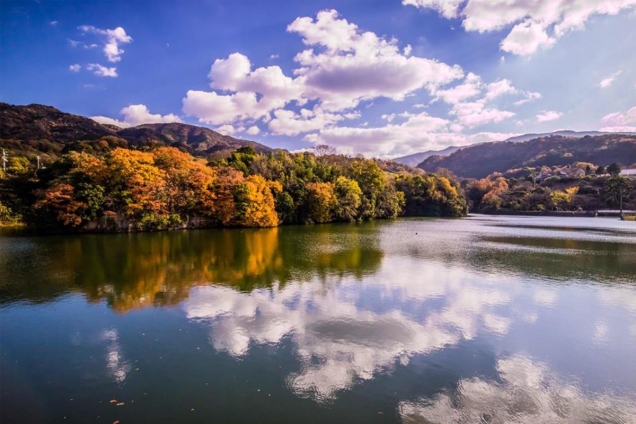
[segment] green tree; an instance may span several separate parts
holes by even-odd
[[[607,167],[607,171],[612,177],[616,176],[620,174],[621,170],[620,166],[616,163],[612,163]]]
[[[608,179],[604,184],[603,191],[604,198],[613,206],[619,205],[621,214],[622,216],[623,203],[630,195],[632,189],[629,179],[622,177],[616,176]]]
[[[360,204],[361,206],[362,191],[357,182],[341,175],[335,182],[335,194],[337,199],[336,216],[339,220],[346,221],[355,221],[358,215]]]

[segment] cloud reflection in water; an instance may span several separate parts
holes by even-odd
[[[456,392],[440,394],[431,399],[423,399],[417,402],[404,402],[400,404],[399,411],[404,423],[425,423],[429,424],[446,423],[465,424],[486,422],[490,424],[583,424],[588,423],[629,424],[636,423],[636,401],[607,394],[588,394],[575,384],[557,379],[544,364],[534,361],[526,356],[517,354],[498,361],[496,366],[500,381],[490,381],[479,378],[463,379],[459,381]]]

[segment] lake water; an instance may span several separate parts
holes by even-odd
[[[511,423],[636,423],[636,223],[600,218],[472,217],[458,220],[410,219],[359,224],[286,227],[255,230],[209,230],[139,234],[25,237],[13,234],[0,237],[0,421],[4,423],[304,423]]]

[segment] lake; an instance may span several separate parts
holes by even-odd
[[[458,220],[406,219],[358,224],[299,226],[252,230],[205,230],[135,234],[28,237],[6,230],[0,240],[0,421],[4,423],[330,423],[636,423],[636,223],[602,218],[563,218],[474,216]]]

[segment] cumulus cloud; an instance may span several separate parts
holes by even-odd
[[[512,85],[511,80],[503,79],[492,83],[488,84],[487,88],[487,92],[485,98],[488,101],[492,100],[498,97],[505,95],[515,94],[519,91]]]
[[[556,111],[545,111],[536,115],[537,122],[547,122],[551,121],[556,120],[562,117],[563,113]]]
[[[115,67],[106,67],[100,64],[94,63],[86,65],[86,69],[93,72],[95,75],[103,77],[114,77],[112,78],[118,77],[118,75]]]
[[[456,104],[460,102],[481,95],[483,88],[483,83],[480,77],[473,73],[468,73],[465,78],[463,83],[457,85],[451,88],[442,90],[438,90],[434,92],[435,100],[440,99],[449,104]]]
[[[81,65],[77,64],[73,64],[69,66],[69,70],[72,72],[79,72],[81,69]]]
[[[119,45],[131,43],[133,38],[126,34],[124,28],[120,27],[112,29],[102,29],[87,25],[83,25],[77,28],[82,32],[88,34],[95,34],[103,41],[103,52],[109,62],[118,62],[121,60],[121,56],[125,51]]]
[[[449,113],[457,117],[457,122],[461,125],[471,128],[477,126],[489,123],[497,123],[509,118],[516,116],[514,112],[485,107],[485,100],[480,101],[468,102],[455,104]]]
[[[398,156],[418,152],[424,145],[428,149],[441,149],[455,145],[466,145],[480,142],[504,140],[519,134],[483,132],[470,135],[462,134],[456,124],[449,120],[431,116],[423,112],[408,117],[405,122],[399,124],[389,123],[385,126],[375,127],[368,126],[354,127],[337,126],[321,129],[318,133],[305,135],[304,140],[318,144],[327,144],[337,147],[338,151],[345,153],[381,156]]]
[[[607,115],[602,118],[601,121],[605,126],[601,128],[601,131],[612,132],[636,132],[636,106],[631,108],[625,113],[616,112]]]
[[[567,0],[539,0],[535,1],[519,0],[500,1],[484,0],[403,0],[403,5],[410,5],[420,8],[427,8],[435,10],[448,19],[462,19],[462,26],[466,31],[489,32],[502,30],[510,25],[514,25],[501,42],[501,49],[517,55],[530,55],[542,48],[550,47],[561,37],[569,31],[583,28],[590,17],[597,15],[613,15],[636,6],[636,0],[573,1]]]
[[[423,399],[418,402],[402,402],[399,407],[400,416],[405,423],[440,423],[451,422],[459,424],[482,422],[484,416],[489,417],[489,422],[519,424],[541,423],[570,424],[601,421],[611,423],[628,423],[636,414],[636,402],[632,399],[623,398],[603,393],[587,393],[574,382],[556,378],[548,366],[525,355],[518,354],[497,360],[496,368],[499,380],[487,380],[478,377],[460,380],[455,394],[440,393],[431,399]]]
[[[598,85],[602,88],[606,88],[612,85],[614,81],[622,72],[620,70],[603,79]]]
[[[260,132],[260,130],[258,126],[251,126],[245,130],[245,133],[249,135],[258,135]]]
[[[484,134],[490,134],[497,139],[508,134],[486,133],[467,135],[461,132],[482,125],[498,123],[515,116],[514,112],[489,104],[509,96],[523,97],[517,105],[539,98],[541,94],[519,90],[508,78],[486,83],[475,73],[465,74],[461,67],[414,55],[411,45],[400,47],[397,40],[385,38],[364,30],[340,16],[335,10],[323,10],[314,17],[299,17],[288,25],[287,31],[300,37],[306,48],[295,56],[296,67],[288,75],[278,66],[255,67],[248,57],[238,52],[214,61],[209,72],[210,90],[189,90],[183,99],[183,112],[205,123],[222,127],[225,133],[240,132],[259,123],[266,124],[269,134],[295,136],[304,134],[304,141],[336,143],[342,151],[381,155],[405,154],[414,148],[412,142],[419,139],[419,150],[429,142],[428,148],[466,143],[473,140],[487,138]],[[396,114],[387,113],[384,119],[389,123],[384,128],[369,125],[345,126],[346,121],[362,116],[356,109],[365,100],[370,106],[376,98],[386,98],[399,103],[419,90],[429,93],[434,101],[442,101],[452,106],[446,119],[412,113],[400,115],[407,121],[395,125]],[[424,103],[417,103],[415,109],[427,107]]]
[[[123,128],[135,126],[148,123],[164,123],[181,122],[181,119],[177,115],[171,114],[164,115],[156,114],[151,114],[147,107],[142,104],[138,104],[134,105],[130,105],[120,110],[119,114],[124,116],[123,120],[119,120],[102,116],[93,116],[90,118],[102,124],[109,124],[118,126]]]
[[[335,114],[322,111],[319,107],[313,110],[305,109],[301,109],[299,113],[281,109],[274,112],[272,120],[268,123],[268,127],[273,134],[293,136],[298,134],[322,129],[331,127],[337,122],[349,118],[360,116],[356,114]]]
[[[340,18],[336,10],[327,10],[318,13],[315,20],[309,17],[298,18],[287,27],[288,31],[299,34],[304,44],[313,47],[298,54],[295,60],[302,66],[293,73],[306,78],[308,97],[319,97],[325,110],[339,110],[356,106],[360,100],[384,97],[399,101],[415,90],[426,87],[431,88],[446,84],[463,76],[463,71],[457,66],[452,66],[429,59],[406,55],[401,53],[396,41],[382,38],[371,32],[363,32],[354,24]],[[323,49],[318,54],[314,48]]]
[[[451,66],[434,60],[412,56],[409,48],[400,50],[395,40],[387,40],[371,32],[364,32],[356,25],[341,18],[335,10],[318,12],[317,18],[304,17],[294,20],[287,28],[288,32],[298,34],[305,45],[312,47],[297,54],[294,59],[298,66],[293,71],[293,76],[287,76],[278,65],[253,69],[249,59],[240,53],[233,53],[225,59],[216,59],[209,72],[211,92],[190,90],[183,100],[184,113],[197,117],[202,122],[220,125],[245,120],[263,119],[292,102],[302,106],[309,101],[315,101],[323,115],[337,113],[358,106],[361,101],[382,97],[400,101],[413,92],[422,88],[435,89],[463,76],[463,72],[459,66]],[[312,119],[303,119],[307,121],[319,121]]]

